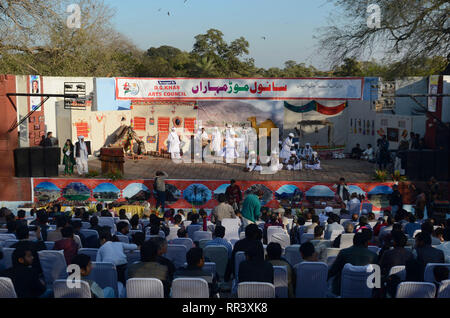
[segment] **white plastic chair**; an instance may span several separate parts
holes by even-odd
[[[216,270],[219,276],[220,280],[224,279],[226,269],[228,261],[228,251],[226,247],[224,246],[206,246],[203,250],[204,257],[206,261],[213,262],[216,264]]]
[[[341,234],[340,243],[340,248],[347,248],[353,246],[353,239],[355,234],[353,233],[343,233],[345,234]]]
[[[346,263],[342,271],[341,280],[341,298],[372,298],[372,289],[367,286],[367,281],[368,277],[372,274],[374,270],[371,265],[361,266],[354,266],[349,263]]]
[[[288,298],[288,274],[287,267],[285,266],[273,266],[274,272],[274,282],[276,298]]]
[[[325,239],[332,241],[333,241],[340,235],[345,231],[337,230],[333,230],[330,232],[325,232]]]
[[[224,239],[230,241],[231,239],[235,239],[239,240],[241,238],[239,237],[240,219],[238,218],[225,218],[221,220],[221,225],[225,227],[225,234]]]
[[[403,282],[398,285],[396,294],[396,298],[435,298],[436,288],[433,283],[423,282]]]
[[[209,287],[207,281],[201,278],[178,278],[173,280],[172,285],[172,298],[209,298]]]
[[[39,259],[43,272],[45,281],[47,286],[51,287],[54,281],[62,279],[66,279],[68,275],[66,269],[67,271],[67,266],[63,251],[61,250],[57,251],[53,250],[43,250],[38,252]]]
[[[424,275],[424,282],[427,282],[434,283],[435,280],[433,271],[435,267],[440,266],[447,267],[450,272],[450,264],[442,263],[428,263],[425,268]]]
[[[79,284],[79,287],[68,288],[67,284],[67,280],[55,280],[53,284],[53,292],[55,298],[91,298],[91,292],[89,284],[87,282],[79,280],[71,281],[71,284]]]
[[[273,234],[277,233],[281,233],[285,234],[286,233],[282,227],[280,226],[269,226],[267,229],[267,239],[268,245],[271,241],[271,238]]]
[[[15,249],[16,248],[3,248],[3,257],[0,261],[0,264],[4,266],[3,267],[4,269],[8,269],[12,267],[13,266],[12,259],[12,255]]]
[[[0,277],[0,298],[17,298],[17,294],[16,294],[14,286],[11,279],[6,277]]]
[[[198,241],[198,247],[203,249],[205,248],[207,243],[211,241],[210,239],[202,239]]]
[[[276,243],[280,244],[280,245],[283,250],[290,245],[290,236],[285,233],[273,233],[271,237],[270,243]]]
[[[275,292],[275,287],[273,284],[262,282],[244,282],[239,283],[237,291],[238,298],[254,298],[258,299],[269,298],[275,298],[276,293]]]
[[[297,264],[303,261],[299,250],[300,246],[301,245],[294,244],[296,245],[291,245],[286,247],[285,250],[284,258],[288,261],[291,266],[293,267]]]
[[[199,242],[199,241],[204,239],[207,240],[211,240],[212,238],[212,233],[208,231],[197,231],[193,233],[193,241],[195,242]]]
[[[341,249],[339,248],[326,248],[325,253],[325,259],[327,259],[331,256],[337,256],[339,253]]]
[[[295,270],[297,274],[296,291],[296,298],[325,298],[327,291],[327,282],[328,268],[327,264],[320,262],[303,262],[296,265]]]
[[[394,266],[390,269],[389,276],[392,275],[397,275],[403,282],[406,278],[406,267],[403,265],[397,265],[399,266]]]
[[[89,229],[91,226],[90,222],[82,222],[82,228],[80,229]]]
[[[173,262],[176,268],[179,268],[183,266],[186,261],[186,256],[187,250],[185,245],[171,244],[169,244],[165,256],[167,258]]]
[[[175,227],[171,226],[173,227],[169,227],[170,231],[169,234],[166,239],[168,240],[166,241],[169,241],[173,239],[177,238],[177,233],[179,229],[180,228]]]
[[[437,298],[450,298],[450,279],[442,281],[440,286],[438,292]]]
[[[350,214],[355,214],[356,212],[359,216],[360,213],[361,203],[355,203],[349,202],[348,205],[348,212],[349,210]]]
[[[95,262],[97,257],[98,249],[96,248],[82,248],[78,250],[78,254],[82,254],[90,256],[91,262]]]
[[[161,280],[153,278],[132,278],[127,280],[126,285],[127,298],[164,298],[164,288]]]
[[[193,246],[193,242],[192,239],[188,238],[176,238],[168,242],[168,245],[184,245],[186,248],[186,252],[190,250]]]

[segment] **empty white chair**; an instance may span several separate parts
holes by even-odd
[[[267,242],[269,243],[271,242],[271,238],[273,234],[277,233],[281,233],[285,234],[286,233],[282,227],[280,226],[269,226],[267,229]]]
[[[90,256],[91,262],[95,262],[97,257],[98,249],[96,248],[82,248],[78,250],[78,254],[82,254]]]
[[[289,263],[289,264],[293,267],[297,264],[303,261],[299,250],[300,246],[301,245],[294,244],[296,245],[291,245],[287,247],[286,246],[284,257]]]
[[[277,298],[288,298],[288,274],[287,267],[285,266],[273,266],[274,272],[274,279],[275,293]]]
[[[126,285],[127,298],[164,298],[164,289],[161,280],[153,278],[132,278],[127,280]]]
[[[335,255],[327,257],[327,266],[330,267],[332,266],[337,257],[338,256]]]
[[[57,251],[53,250],[44,250],[42,251],[38,251],[39,260],[43,271],[45,281],[47,286],[51,287],[54,281],[61,279],[66,279],[68,275],[66,269],[67,271],[67,266],[63,251],[61,250]]]
[[[275,287],[273,284],[261,282],[243,282],[239,283],[237,291],[238,298],[258,298],[256,299],[265,298],[275,298]]]
[[[53,286],[53,292],[55,298],[91,298],[91,292],[89,284],[85,281],[79,280],[71,281],[71,284],[79,284],[79,287],[73,287],[69,288],[67,285],[67,280],[58,280],[54,281]]]
[[[346,263],[342,271],[341,280],[341,298],[372,298],[372,289],[368,287],[367,282],[368,277],[373,273],[374,269],[371,265],[363,266],[354,266],[349,263]]]
[[[188,237],[193,240],[194,236],[193,236],[196,231],[201,231],[202,229],[202,225],[198,224],[194,224],[193,226],[192,224],[186,228],[188,233]]]
[[[197,231],[193,233],[193,241],[195,242],[199,242],[201,240],[211,240],[212,238],[212,233],[208,231]]]
[[[327,291],[327,284],[328,268],[327,264],[320,262],[302,262],[294,267],[297,274],[296,291],[296,298],[325,298]]]
[[[45,243],[47,250],[53,250],[55,243],[54,241],[47,241],[43,242]]]
[[[394,266],[390,269],[389,276],[392,275],[397,275],[403,282],[406,278],[406,270],[404,265],[400,265],[398,266]]]
[[[87,279],[94,281],[103,289],[107,287],[111,287],[115,293],[115,297],[119,297],[121,294],[121,290],[119,290],[119,287],[117,271],[115,265],[111,263],[101,262],[92,262],[92,270],[90,274]],[[120,287],[123,288],[123,286]]]
[[[303,233],[301,237],[301,244],[303,244],[310,241],[314,238],[314,234],[308,233]]]
[[[225,218],[221,220],[221,225],[225,227],[225,235],[224,239],[228,240],[229,241],[232,239],[240,239],[239,234],[240,223],[240,219],[238,218]]]
[[[179,268],[183,266],[186,261],[186,256],[187,250],[185,245],[171,244],[169,244],[165,256],[167,258],[173,262],[176,268]]]
[[[396,294],[396,298],[435,298],[436,287],[433,283],[423,282],[403,282],[398,285]]]
[[[440,286],[438,292],[437,298],[450,298],[450,279],[442,281]]]
[[[273,233],[271,237],[271,241],[267,243],[271,243],[271,242],[280,244],[280,245],[283,250],[290,245],[290,236],[285,233]]]
[[[20,240],[14,239],[7,239],[9,240],[5,240],[3,246],[5,248],[9,248],[13,245],[19,241]]]
[[[207,281],[201,278],[178,278],[173,280],[172,285],[172,298],[209,298],[209,287]]]
[[[128,236],[117,234],[119,235],[116,235],[120,242],[124,243],[128,243],[126,244],[130,243],[129,238]]]
[[[17,295],[15,291],[14,286],[11,279],[6,277],[0,277],[0,298],[17,298]]]
[[[193,241],[189,238],[176,238],[168,242],[169,246],[172,245],[184,245],[186,248],[186,252],[190,250],[193,246]]]
[[[228,261],[228,251],[226,247],[224,246],[206,246],[203,250],[205,261],[212,262],[216,263],[216,270],[220,280],[222,281],[224,278],[227,265]]]
[[[434,283],[435,280],[433,271],[435,267],[440,266],[447,267],[450,272],[450,264],[442,263],[428,263],[425,268],[424,275],[424,282],[427,282]]]
[[[347,248],[353,246],[353,239],[355,234],[353,233],[343,233],[345,234],[341,234],[340,243],[340,248]]]

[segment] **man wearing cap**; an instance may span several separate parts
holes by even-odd
[[[307,160],[308,162],[312,159],[313,155],[313,149],[311,147],[310,143],[306,143],[305,146],[305,147],[302,152],[302,159]]]
[[[290,133],[283,143],[282,146],[281,152],[279,157],[286,163],[289,159],[291,155],[291,148],[294,147],[293,138],[294,138],[294,134],[292,133]]]
[[[167,140],[168,142],[169,149],[168,149],[172,159],[180,159],[180,139],[176,132],[175,126],[171,128],[171,132],[169,135]]]
[[[85,142],[84,140],[84,136],[79,136],[78,138],[78,142],[76,142],[75,147],[76,162],[78,174],[81,176],[88,173],[88,156],[91,155],[91,150],[90,143],[89,141]]]

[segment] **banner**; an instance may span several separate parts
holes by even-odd
[[[176,99],[189,100],[247,100],[263,99],[272,100],[308,100],[313,99],[336,100],[362,100],[363,94],[364,78],[358,78],[244,78],[226,78],[222,79],[202,78],[196,79],[192,78],[116,78],[116,100],[172,100]]]
[[[293,112],[300,113],[304,113],[312,111],[316,111],[324,115],[335,115],[341,113],[347,106],[348,108],[348,103],[346,102],[336,106],[331,106],[333,107],[323,105],[315,101],[312,101],[307,104],[302,106],[295,106],[290,104],[286,102],[284,102],[284,106],[288,109]]]
[[[429,78],[429,86],[428,93],[431,94],[437,94],[438,92],[439,75],[431,75]],[[428,97],[428,111],[431,112],[436,112],[437,97]]]

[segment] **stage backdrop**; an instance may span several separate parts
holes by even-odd
[[[57,178],[53,179],[41,178],[33,178],[32,183],[34,201],[44,203],[54,201],[66,202],[73,201],[89,201],[93,202],[100,201],[150,201],[154,207],[155,201],[153,190],[153,180],[119,180],[115,181],[104,179],[73,179]],[[244,195],[251,193],[255,193],[259,190],[263,190],[262,204],[271,208],[277,208],[281,206],[296,206],[327,205],[333,205],[335,201],[335,191],[332,183],[277,181],[237,181]],[[168,208],[180,208],[189,209],[193,207],[202,208],[209,210],[218,205],[218,194],[225,193],[230,181],[222,180],[166,180],[166,185],[168,192],[166,204]],[[383,207],[388,206],[388,196],[392,191],[392,183],[355,183],[349,184],[350,192],[365,195],[374,206],[373,210],[378,211]]]

